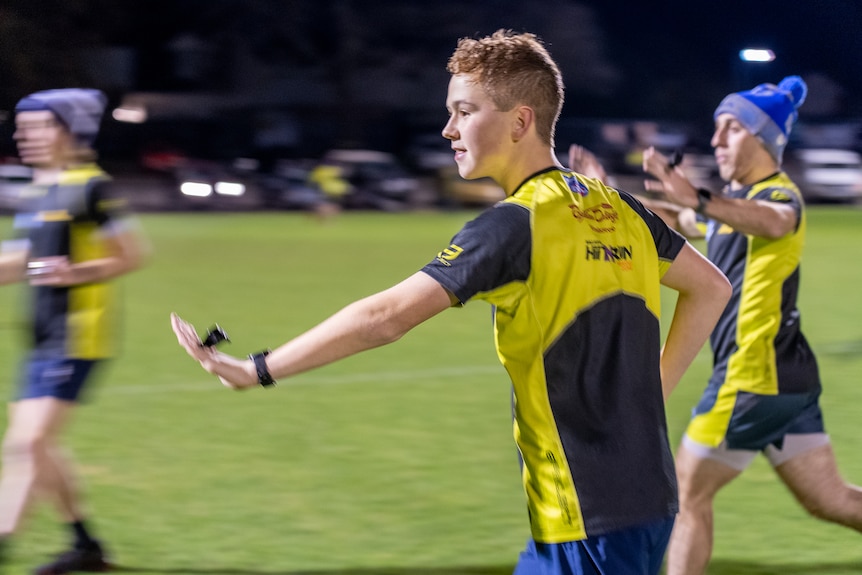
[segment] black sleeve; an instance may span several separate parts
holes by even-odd
[[[464,303],[480,292],[486,292],[511,282],[525,280],[529,276],[531,251],[530,212],[520,205],[503,202],[489,209],[467,224],[454,237],[448,247],[439,253],[435,259],[421,269],[437,281]]]
[[[670,261],[673,261],[685,244],[685,237],[669,226],[657,215],[648,209],[635,198],[631,195],[625,192],[619,191],[621,199],[627,203],[633,210],[639,214],[646,224],[651,233],[658,252],[659,258]]]
[[[117,193],[116,186],[112,185],[111,180],[101,179],[96,179],[90,182],[87,198],[87,208],[89,217],[100,226],[126,215],[127,207],[127,200]]]

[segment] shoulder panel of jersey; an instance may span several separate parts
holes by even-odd
[[[105,180],[110,179],[107,173],[102,170],[98,165],[91,163],[73,167],[63,171],[60,175],[58,183],[61,185],[78,185],[86,183],[96,178]]]
[[[772,394],[778,392],[778,376],[775,361],[774,341],[782,326],[782,306],[795,306],[795,302],[783,302],[786,281],[798,281],[798,270],[803,250],[806,230],[805,214],[799,189],[786,174],[780,173],[754,185],[746,194],[746,198],[791,203],[798,206],[799,221],[795,230],[778,239],[747,236],[747,249],[742,277],[730,278],[740,292],[736,323],[736,336],[737,348],[728,361],[727,382],[735,388],[751,392]]]

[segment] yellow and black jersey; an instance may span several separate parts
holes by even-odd
[[[686,241],[631,196],[569,171],[550,169],[530,177],[514,194],[468,223],[424,270],[463,302],[483,298],[495,308],[495,342],[499,357],[511,377],[514,391],[514,435],[523,463],[522,472],[534,540],[547,543],[573,541],[675,514],[677,498],[672,457],[668,442],[660,377],[660,280]]]
[[[710,220],[707,235],[708,257],[725,273],[733,287],[732,296],[711,337],[710,343],[714,354],[714,371],[710,383],[731,387],[735,390],[759,394],[798,393],[820,390],[820,382],[815,357],[801,331],[797,300],[800,278],[800,263],[806,231],[804,204],[797,186],[782,171],[749,187],[727,192],[730,197],[778,202],[794,206],[798,215],[798,224],[794,231],[778,239],[770,239],[740,234],[725,224]]]
[[[105,257],[107,253],[104,240],[124,210],[124,201],[110,196],[107,175],[94,164],[64,171],[57,184],[49,186],[31,186],[23,193],[21,210],[15,216],[14,224],[18,235],[28,240],[31,259],[65,255],[74,263]],[[59,357],[94,360],[111,356],[115,338],[116,304],[114,290],[109,283],[92,283],[68,287],[33,287],[30,291],[30,336],[34,360]]]

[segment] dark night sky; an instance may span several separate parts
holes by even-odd
[[[6,0],[0,8],[0,50],[0,76],[10,100],[18,91],[8,89],[28,68],[45,68],[90,42],[131,46],[140,50],[137,90],[159,89],[158,52],[184,29],[217,37],[220,29],[231,28],[218,40],[224,50],[240,35],[259,44],[269,43],[274,53],[301,59],[302,44],[338,44],[346,26],[337,24],[337,14],[349,5],[349,20],[360,24],[365,43],[387,37],[390,47],[402,52],[423,51],[434,54],[425,65],[443,66],[458,37],[489,33],[498,28],[537,32],[549,45],[553,55],[562,62],[576,46],[573,36],[598,45],[606,61],[618,73],[614,93],[606,92],[604,106],[598,101],[597,112],[644,114],[681,111],[677,103],[660,102],[671,93],[714,94],[752,87],[755,82],[776,81],[791,73],[835,83],[844,93],[844,104],[838,111],[862,116],[862,3],[857,0],[657,0],[645,3],[626,0],[461,0],[253,0],[150,0],[145,3],[118,3],[107,0],[67,0],[60,9],[52,0]],[[765,46],[774,50],[778,59],[770,64],[740,64],[737,55],[741,47]],[[579,20],[572,6],[587,6],[593,11],[592,23]],[[15,60],[8,55],[13,51],[44,55],[42,60]],[[389,13],[404,19],[402,30],[382,22]],[[326,48],[306,52],[305,65]],[[569,87],[574,96],[586,91],[582,85]],[[23,34],[16,43],[15,32]]]
[[[445,62],[459,37],[489,34],[499,27],[538,33],[562,67],[567,87],[565,117],[647,117],[711,123],[711,111],[723,95],[767,81],[775,83],[788,74],[799,74],[809,82],[809,99],[800,111],[801,119],[862,118],[862,2],[855,0],[658,0],[649,2],[625,0],[249,0],[149,0],[145,3],[118,3],[111,0],[5,0],[0,6],[0,110],[7,109],[24,93],[64,82],[64,59],[72,59],[83,47],[119,45],[138,51],[133,83],[113,90],[112,97],[120,100],[122,92],[190,89],[170,81],[167,44],[186,30],[203,35],[226,54],[243,41],[262,59],[278,59],[292,66],[332,66],[333,53],[356,44],[365,64],[380,66],[406,61],[415,67],[406,74],[444,74]],[[746,47],[768,47],[778,58],[769,64],[741,64],[737,52]],[[445,98],[445,82],[433,96],[435,112]],[[236,89],[216,79],[204,89]]]
[[[623,47],[622,52],[641,61],[646,69],[661,74],[673,72],[678,60],[697,59],[705,69],[714,71],[731,65],[739,49],[747,46],[760,45],[774,50],[779,58],[772,65],[779,74],[818,71],[832,76],[857,92],[862,84],[862,5],[858,0],[801,0],[794,2],[771,0],[742,1],[668,0],[653,2],[630,2],[623,0],[587,1],[600,14],[602,23]]]

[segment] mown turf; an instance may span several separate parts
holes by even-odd
[[[123,281],[126,313],[122,358],[112,364],[70,430],[68,443],[81,463],[82,483],[99,532],[127,571],[144,574],[367,575],[508,575],[529,532],[509,419],[509,385],[492,347],[489,307],[481,302],[446,312],[416,329],[399,342],[279,384],[276,389],[238,393],[222,388],[183,353],[169,328],[168,313],[176,311],[204,330],[212,321],[222,324],[233,341],[224,347],[240,355],[279,344],[357,298],[376,292],[411,274],[437,254],[472,212],[435,214],[347,214],[324,224],[299,213],[142,215],[141,222],[154,247],[151,265]],[[862,399],[862,320],[856,299],[862,280],[858,249],[862,212],[848,208],[812,208],[803,276],[802,324],[818,354],[826,386],[823,403],[841,467],[849,479],[862,482],[859,404]],[[720,496],[717,508],[717,540],[711,574],[758,575],[818,573],[829,575],[862,573],[860,535],[807,518],[760,460]],[[40,506],[15,542],[10,573],[23,572],[63,546],[66,537],[47,506]],[[14,322],[17,288],[0,289],[0,388],[10,393],[19,344]],[[676,443],[708,373],[709,356],[703,352],[669,403],[669,423]]]

